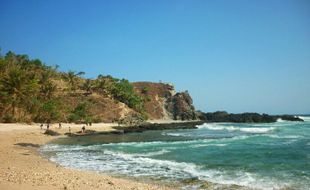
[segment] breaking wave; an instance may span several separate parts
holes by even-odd
[[[195,179],[200,180],[202,184],[204,180],[207,181],[219,184],[246,186],[251,188],[266,189],[280,189],[288,185],[288,184],[274,180],[266,179],[263,177],[248,172],[238,171],[232,172],[208,169],[209,170],[204,170],[202,166],[197,165],[193,163],[178,162],[169,160],[161,160],[150,158],[152,156],[169,152],[164,150],[145,154],[129,154],[121,152],[117,152],[104,149],[103,154],[90,153],[81,149],[77,149],[77,147],[55,146],[47,146],[42,151],[60,150],[67,150],[58,153],[50,158],[51,161],[56,162],[65,167],[80,169],[97,171],[107,173],[126,175],[136,177],[148,177],[152,179],[170,179],[172,178],[177,180],[188,179]],[[92,147],[79,147],[81,148],[92,149]],[[224,144],[218,144],[217,146],[227,146]]]
[[[218,130],[235,131],[240,131],[250,133],[266,133],[275,130],[275,127],[243,127],[229,126],[217,124],[212,124],[206,123],[197,127],[201,129],[202,128],[203,128],[211,130]]]

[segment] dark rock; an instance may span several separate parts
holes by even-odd
[[[129,126],[132,125],[138,125],[144,122],[146,120],[139,114],[131,114],[133,115],[129,115],[119,120],[118,123],[121,124]]]
[[[58,136],[61,134],[52,130],[47,130],[43,133],[46,135],[54,136]]]
[[[279,116],[275,116],[283,120],[290,121],[304,121],[304,120],[298,117],[291,115],[281,115]]]
[[[250,113],[233,114],[225,112],[226,111],[218,111],[213,113],[209,112],[210,113],[197,112],[198,118],[207,122],[223,122],[244,123],[267,123],[276,122],[279,118],[283,120],[294,121],[303,121],[303,120],[297,117],[289,115],[280,115],[274,116],[266,114]]]
[[[41,146],[39,144],[27,143],[17,143],[13,145],[16,145],[24,147],[29,147],[38,148]]]
[[[123,130],[107,131],[98,131],[100,132],[93,130],[87,130],[83,133],[80,131],[76,133],[66,133],[64,134],[70,137],[86,136],[104,135],[118,134],[116,135],[124,134],[124,131]]]
[[[204,121],[187,121],[189,122],[185,122],[179,123],[181,122],[171,123],[144,123],[140,125],[124,127],[114,127],[115,129],[122,130],[125,132],[123,133],[141,132],[149,130],[160,130],[179,129],[193,129],[198,128],[195,126],[205,123]]]
[[[185,91],[185,92],[176,93],[175,95],[170,97],[166,100],[166,104],[165,107],[168,112],[170,112],[173,117],[174,120],[196,120],[197,118],[196,112],[194,107],[193,105],[193,101],[188,92],[189,91]]]

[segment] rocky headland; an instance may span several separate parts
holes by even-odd
[[[216,112],[210,112],[206,113],[202,112],[197,112],[198,114],[198,118],[201,120],[208,122],[222,122],[243,123],[269,123],[276,122],[280,119],[288,121],[303,121],[302,119],[296,116],[290,115],[273,115],[254,113],[243,113],[237,114],[229,113],[225,111],[218,111]]]

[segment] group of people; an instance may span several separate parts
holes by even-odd
[[[50,126],[50,124],[48,122],[46,125],[46,130],[49,130]],[[42,122],[40,125],[40,129],[43,130],[43,128],[44,124]]]
[[[47,123],[46,126],[46,130],[49,130],[50,126],[50,123]],[[40,129],[42,130],[44,125],[42,122],[40,125]],[[62,127],[62,125],[60,122],[59,124],[59,129],[63,128]]]
[[[84,124],[81,130],[82,133],[85,133],[86,132],[86,128]],[[50,128],[50,123],[47,123],[46,126],[46,130],[49,130]],[[40,125],[40,129],[43,130],[44,125],[42,122]],[[60,129],[62,128],[62,124],[60,122],[58,125],[59,130]],[[86,123],[86,126],[90,126],[93,124],[91,123]],[[69,129],[68,127],[69,130],[69,133],[71,133],[71,128],[69,125]]]

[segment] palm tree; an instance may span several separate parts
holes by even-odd
[[[53,70],[44,70],[46,71],[42,72],[41,77],[39,82],[41,86],[40,87],[40,91],[43,96],[44,99],[46,99],[50,100],[52,97],[52,96],[56,90],[56,85],[52,83],[50,79],[52,78],[53,74]]]
[[[68,72],[65,76],[65,78],[68,82],[70,86],[71,91],[72,90],[76,90],[77,84],[77,80],[78,76],[84,75],[86,73],[84,72],[79,72],[77,73],[73,71],[68,71]]]
[[[86,94],[91,94],[92,92],[93,87],[94,87],[93,83],[90,79],[86,79],[85,83],[83,85],[83,89],[88,93]]]
[[[106,81],[103,75],[100,74],[95,81],[95,87],[98,92],[102,94],[104,93],[104,90],[106,86]]]
[[[2,77],[0,83],[0,90],[5,97],[6,103],[9,103],[11,107],[13,118],[15,115],[16,110],[15,112],[17,106],[24,104],[28,101],[30,96],[34,95],[38,88],[37,80],[33,79],[29,79],[26,74],[26,73],[21,70],[20,68],[16,67],[14,67],[9,71],[7,76]]]
[[[115,86],[115,82],[116,84],[118,81],[118,79],[116,79],[109,75],[108,76],[104,76],[100,74],[95,81],[95,88],[100,92],[98,93],[105,94],[110,94],[113,90]]]

